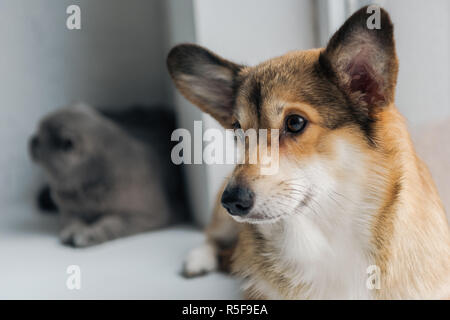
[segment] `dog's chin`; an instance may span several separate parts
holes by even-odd
[[[248,215],[242,216],[237,216],[231,215],[232,218],[236,221],[240,223],[259,224],[268,224],[275,223],[279,221],[288,215],[283,214],[275,217],[261,214],[257,213],[249,213]]]

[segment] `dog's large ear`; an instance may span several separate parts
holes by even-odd
[[[205,112],[210,114],[226,128],[232,127],[231,119],[235,100],[235,87],[236,77],[242,66],[233,63],[218,56],[206,49],[194,44],[183,44],[175,47],[170,51],[167,59],[167,63],[170,74],[177,87],[186,98]]]
[[[370,115],[374,107],[382,107],[393,102],[398,69],[398,63],[395,50],[395,44],[393,34],[393,25],[387,12],[379,7],[364,7],[353,14],[331,38],[326,49],[320,54],[319,64],[327,75],[347,96],[352,104],[366,115]]]

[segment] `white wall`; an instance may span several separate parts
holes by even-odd
[[[167,25],[167,53],[174,45],[187,42],[195,44],[196,40],[194,14],[193,4],[192,0],[165,0],[166,7]],[[187,185],[187,193],[191,208],[196,221],[203,225],[205,224],[207,214],[211,211],[208,199],[208,187],[207,166],[203,164],[185,165],[184,169]],[[194,121],[201,121],[204,116],[200,110],[185,99],[181,95],[175,88],[170,79],[167,79],[168,85],[172,90],[173,100],[178,117],[178,127],[188,129],[192,134],[194,131]]]
[[[450,28],[450,2],[446,0],[434,0],[430,1],[416,0],[398,0],[394,1],[385,1],[384,7],[388,10],[394,23],[397,49],[400,64],[396,100],[397,107],[407,118],[413,126],[450,116]]]
[[[0,201],[15,199],[21,201],[24,195],[30,196],[38,183],[40,171],[31,166],[27,152],[27,140],[42,115],[52,109],[79,100],[98,105],[124,105],[135,103],[157,104],[166,102],[170,96],[170,91],[162,79],[166,77],[164,36],[162,32],[164,15],[162,2],[157,0],[134,0],[130,1],[110,0],[71,0],[1,0],[0,5],[0,39],[1,43],[0,58],[0,144],[3,148],[0,157]],[[78,4],[81,8],[82,30],[69,31],[66,27],[66,7],[71,4]]]

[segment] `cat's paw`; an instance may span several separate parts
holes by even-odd
[[[217,251],[214,245],[208,243],[204,243],[204,244],[191,250],[188,255],[184,263],[183,270],[182,272],[183,276],[189,278],[203,275],[218,269],[218,262]]]
[[[63,244],[77,248],[81,248],[90,246],[98,244],[103,242],[99,236],[97,230],[94,229],[82,224],[75,223],[70,225],[62,230],[60,233],[60,240]]]

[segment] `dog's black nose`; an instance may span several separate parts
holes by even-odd
[[[248,213],[254,204],[254,193],[250,189],[242,187],[227,187],[224,191],[222,195],[221,202],[223,206],[231,215],[235,215],[242,216]]]

